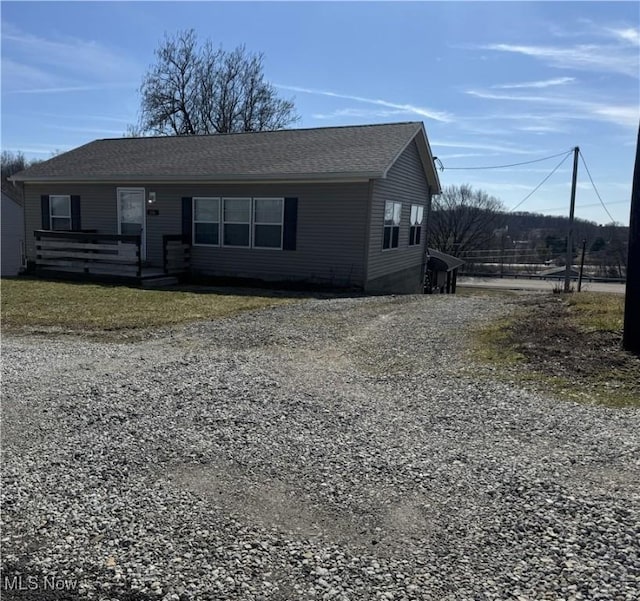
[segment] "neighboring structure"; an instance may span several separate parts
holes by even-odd
[[[434,249],[428,248],[427,275],[425,286],[425,292],[429,293],[438,292],[447,294],[456,292],[458,271],[461,266],[464,265],[464,261],[456,257],[441,252]]]
[[[19,189],[11,184],[3,182],[1,188],[1,261],[1,273],[2,277],[18,275],[23,265],[24,243],[25,234],[24,221],[24,211],[22,197]]]
[[[296,281],[357,288],[370,292],[421,292],[426,258],[425,221],[432,195],[441,191],[426,133],[421,122],[201,136],[101,139],[33,166],[11,178],[24,183],[27,258],[44,268],[92,273],[106,262],[103,251],[116,263],[138,262],[137,276],[146,265],[166,269],[169,243],[179,241],[187,251],[179,261],[193,274],[279,281]]]

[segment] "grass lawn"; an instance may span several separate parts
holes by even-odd
[[[604,404],[611,406],[640,406],[640,357],[624,351],[621,346],[624,305],[624,296],[617,294],[584,292],[567,295],[559,294],[539,294],[524,300],[520,307],[511,317],[497,321],[476,331],[475,355],[486,363],[498,368],[508,377],[536,388],[553,391],[563,398]]]
[[[66,283],[21,278],[17,279],[1,279],[1,304],[2,328],[4,332],[26,329],[79,332],[112,332],[178,324],[192,321],[212,319],[232,315],[238,312],[293,302],[291,298],[278,297],[268,291],[236,290],[232,293],[214,289],[201,292],[150,290],[136,288],[79,283]]]

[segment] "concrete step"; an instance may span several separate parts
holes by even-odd
[[[142,279],[141,285],[143,289],[164,288],[174,286],[178,284],[178,278],[171,276],[155,276]]]

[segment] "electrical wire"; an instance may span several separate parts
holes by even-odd
[[[526,196],[518,203],[507,212],[512,212],[520,206],[527,200],[555,173],[566,160],[573,151],[572,149],[566,153],[561,161],[556,166],[536,187]]]
[[[568,207],[564,206],[562,207],[541,208],[536,210],[542,215],[544,211],[566,211]],[[593,203],[591,204],[576,204],[576,209],[589,208],[597,207],[602,205],[599,203]],[[609,202],[608,205],[621,204],[628,204],[630,200],[621,200],[623,201],[617,201]]]
[[[550,156],[538,159],[522,162],[504,165],[488,166],[458,167],[444,167],[441,161],[439,161],[441,166],[441,171],[448,170],[474,170],[495,169],[506,168],[525,165],[531,164],[548,160],[558,157],[563,155],[565,153],[558,153]]]
[[[583,156],[582,151],[579,151],[579,154],[594,190],[602,206],[609,217],[614,224],[615,220],[607,208],[600,195],[591,176],[585,160]]]

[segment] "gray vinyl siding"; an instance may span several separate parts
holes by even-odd
[[[368,183],[330,184],[293,184],[211,185],[199,184],[141,185],[137,186],[156,193],[156,202],[152,207],[159,215],[146,215],[147,259],[152,265],[162,266],[162,234],[182,234],[182,198],[198,196],[225,197],[298,197],[297,246],[296,251],[193,246],[191,253],[191,265],[194,272],[211,275],[279,280],[307,280],[339,285],[363,286],[364,274],[367,203],[369,194]],[[27,232],[27,256],[33,259],[35,253],[33,231],[41,228],[40,196],[47,194],[80,195],[82,229],[96,229],[100,233],[117,233],[116,189],[121,186],[107,185],[43,185],[27,184],[25,188]]]
[[[205,196],[222,197],[298,197],[296,251],[240,248],[192,246],[191,254],[193,271],[220,276],[256,278],[271,280],[305,280],[343,285],[363,286],[364,273],[364,251],[368,190],[367,183],[351,184],[303,185],[299,184],[236,186],[183,186],[174,188],[181,197]]]
[[[390,169],[386,178],[374,180],[372,193],[369,235],[369,248],[367,280],[372,280],[422,264],[426,249],[426,221],[428,212],[429,190],[426,176],[418,152],[415,141],[412,141]],[[399,233],[399,244],[397,248],[383,250],[384,207],[386,201],[402,202],[402,209]],[[410,213],[412,203],[424,206],[424,215],[420,245],[409,246]]]
[[[57,194],[64,195],[80,195],[81,215],[81,228],[96,230],[100,233],[117,234],[117,224],[116,187],[111,185],[67,184],[44,185],[27,183],[24,187],[25,210],[26,248],[27,258],[31,260],[35,259],[35,239],[33,234],[34,230],[42,229],[41,196]]]

